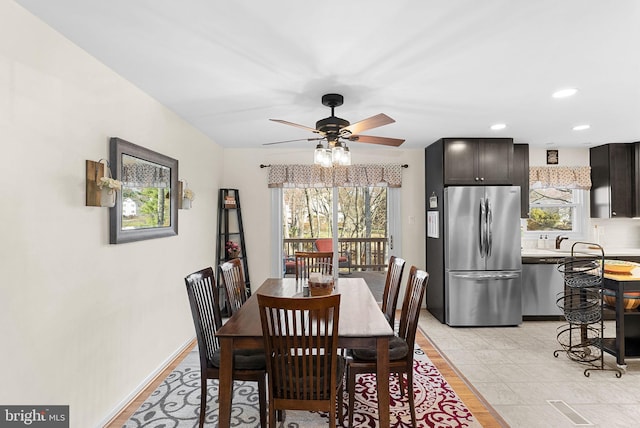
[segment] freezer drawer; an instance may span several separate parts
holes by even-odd
[[[449,271],[446,278],[445,289],[446,323],[451,326],[502,326],[517,325],[522,324],[521,271]]]

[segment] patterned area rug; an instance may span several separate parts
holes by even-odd
[[[141,427],[150,428],[196,427],[198,422],[200,395],[200,379],[197,346],[162,383],[124,425],[123,428]],[[480,427],[480,425],[420,348],[416,347],[414,351],[414,384],[416,408],[416,415],[419,427]],[[259,427],[259,409],[256,384],[251,382],[235,382],[232,412],[232,426],[241,427]],[[354,417],[354,427],[377,427],[377,398],[375,384],[375,375],[362,375],[357,377]],[[411,419],[407,397],[401,397],[397,379],[395,375],[390,382],[391,399],[390,404],[391,427],[411,427]],[[326,427],[328,422],[327,414],[295,411],[285,411],[285,420],[281,426],[288,428],[307,427]],[[205,426],[218,426],[218,382],[209,380],[207,411]],[[345,393],[344,402],[346,407],[348,398]]]

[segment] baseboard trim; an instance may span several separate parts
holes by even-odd
[[[165,370],[179,359],[181,359],[184,352],[194,347],[196,343],[196,338],[194,337],[186,342],[174,352],[158,367],[145,378],[138,387],[137,387],[126,397],[109,413],[100,426],[107,427],[125,411],[128,409],[131,404],[153,384],[162,376],[167,377],[164,374]]]

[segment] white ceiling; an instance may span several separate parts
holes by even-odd
[[[336,115],[353,123],[382,112],[394,118],[397,122],[363,133],[407,139],[402,147],[422,148],[441,137],[513,137],[516,142],[542,147],[585,147],[611,142],[640,141],[640,2],[636,0],[481,0],[395,0],[326,0],[314,3],[297,0],[135,0],[15,0],[66,37],[194,125],[224,147],[262,147],[262,143],[315,136],[305,130],[269,121],[273,117],[315,128],[315,122],[331,113],[320,101],[322,94],[336,92],[345,96],[345,104],[336,109]],[[564,87],[575,87],[580,91],[570,99],[552,99],[553,92]],[[508,126],[502,131],[490,131],[489,126],[500,121]],[[591,124],[587,131],[572,131],[573,125]],[[313,142],[290,143],[290,147],[305,147]]]

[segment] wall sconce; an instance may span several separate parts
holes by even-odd
[[[118,180],[112,178],[109,161],[101,159],[97,162],[86,159],[86,206],[114,207],[116,201],[117,191],[121,189],[122,183]]]
[[[178,180],[178,196],[179,194],[178,202],[178,209],[190,209],[193,201],[195,198],[195,192],[189,188],[186,180]]]

